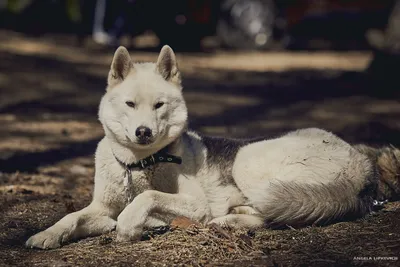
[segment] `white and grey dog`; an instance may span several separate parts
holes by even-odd
[[[187,109],[182,93],[181,79],[174,52],[169,46],[164,46],[161,51],[157,63],[133,63],[127,50],[121,46],[115,53],[109,74],[107,91],[100,103],[99,116],[106,135],[98,145],[95,157],[95,185],[92,203],[84,209],[67,215],[54,225],[30,238],[26,243],[27,247],[55,248],[71,240],[117,230],[117,241],[136,240],[140,238],[144,227],[167,225],[175,216],[184,216],[198,222],[250,228],[268,226],[321,224],[351,216],[360,216],[370,212],[375,198],[392,196],[383,192],[390,187],[398,193],[397,173],[399,154],[397,149],[389,148],[385,151],[363,146],[352,146],[331,133],[315,128],[294,131],[275,139],[266,140],[234,140],[202,136],[187,129]],[[387,156],[381,164],[378,159]],[[383,177],[388,177],[386,183],[382,182]]]

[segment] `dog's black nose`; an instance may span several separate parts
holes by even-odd
[[[150,128],[142,126],[141,126],[137,128],[135,133],[137,137],[142,138],[146,138],[146,137],[148,138],[152,136],[152,132]]]

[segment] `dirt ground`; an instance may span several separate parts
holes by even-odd
[[[251,232],[215,228],[193,227],[186,229],[150,229],[139,243],[114,243],[115,233],[86,239],[65,246],[59,249],[46,251],[27,249],[22,246],[29,236],[50,226],[66,214],[86,206],[91,198],[94,171],[93,154],[103,131],[97,119],[97,107],[105,88],[106,76],[113,52],[88,47],[80,48],[68,45],[68,40],[54,38],[30,39],[15,33],[0,31],[0,266],[168,266],[172,265],[217,266],[399,266],[400,242],[400,202],[389,203],[382,211],[355,221],[342,222],[324,227],[312,227],[301,229],[271,230],[267,229]],[[335,132],[349,142],[375,145],[392,144],[399,147],[400,111],[397,88],[383,87],[372,81],[363,72],[371,59],[371,52],[334,52],[330,51],[308,52],[233,53],[235,52],[211,51],[199,53],[177,53],[184,80],[184,94],[188,104],[191,128],[212,135],[239,137],[273,136],[302,127],[321,127]],[[157,55],[151,48],[132,52],[132,57],[138,61],[156,60]]]

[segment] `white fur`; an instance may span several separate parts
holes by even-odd
[[[351,161],[350,152],[353,148],[349,145],[332,134],[319,129],[312,128],[298,131],[294,133],[290,133],[280,138],[253,143],[242,148],[238,153],[236,161],[233,168],[233,174],[236,183],[241,190],[251,201],[257,209],[262,210],[267,202],[273,182],[295,182],[299,184],[326,184],[330,183],[336,179],[338,175]]]
[[[184,216],[203,223],[215,223],[240,227],[260,227],[267,219],[294,220],[300,216],[298,211],[303,209],[309,220],[336,216],[336,212],[348,212],[356,200],[356,194],[361,188],[372,167],[366,159],[349,145],[334,135],[320,129],[309,129],[293,132],[279,138],[246,145],[240,149],[233,164],[233,183],[222,183],[220,169],[207,163],[208,151],[201,137],[193,132],[186,132],[187,110],[181,91],[180,78],[174,53],[169,47],[164,47],[157,63],[134,64],[125,49],[119,47],[114,58],[109,76],[107,92],[101,100],[99,111],[99,117],[105,132],[105,137],[98,145],[95,157],[95,186],[92,204],[82,210],[69,214],[50,228],[31,237],[26,243],[27,247],[54,248],[73,239],[105,233],[117,228],[117,240],[138,240],[144,227],[168,224],[175,216]],[[313,213],[319,202],[313,198],[306,203],[296,200],[300,208],[291,207],[290,201],[277,201],[277,194],[286,188],[279,185],[294,183],[303,189],[308,186],[330,185],[337,179],[348,181],[352,186],[344,203],[337,209],[324,213]],[[132,170],[132,183],[130,187],[124,186],[126,171],[116,158],[127,164],[137,161],[155,153],[168,145],[170,153],[183,158],[183,165],[160,163],[147,170]],[[145,126],[152,130],[154,137],[151,144],[141,145],[136,141],[135,128]],[[160,101],[165,103],[161,108],[155,109],[154,104]],[[135,109],[126,105],[126,101],[136,102]],[[128,196],[134,198],[131,203]],[[329,204],[323,204],[321,210]],[[284,197],[291,198],[291,194]]]

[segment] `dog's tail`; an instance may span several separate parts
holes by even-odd
[[[394,201],[400,199],[400,150],[393,146],[388,146],[380,148],[376,148],[369,146],[360,144],[354,146],[357,150],[364,154],[368,156],[370,160],[376,164],[378,176],[377,198],[380,200],[385,200]]]
[[[372,195],[376,187],[376,169],[367,156],[353,149],[350,154],[351,160],[347,168],[338,174],[336,178],[329,183],[324,184],[314,183],[292,183],[282,182],[271,184],[270,191],[267,197],[268,206],[261,212],[265,217],[267,226],[275,228],[287,225],[294,226],[319,225],[330,223],[339,220],[356,218],[364,215],[371,211],[374,199]]]

